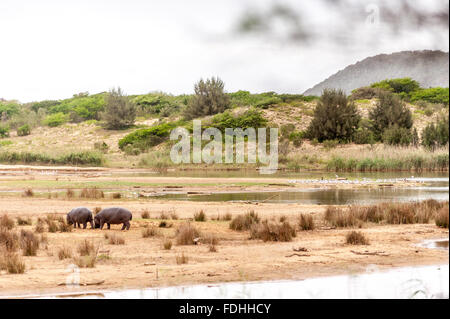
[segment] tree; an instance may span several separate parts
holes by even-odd
[[[358,127],[360,116],[354,103],[349,101],[343,90],[335,90],[325,89],[314,111],[314,116],[308,128],[307,133],[308,137],[312,139],[316,139],[321,142],[325,140],[332,140],[349,141]]]
[[[372,130],[377,140],[381,140],[383,134],[385,130],[395,125],[400,128],[412,129],[413,121],[411,112],[401,100],[393,94],[388,92],[383,92],[379,95],[379,99],[374,109],[369,112],[369,118],[372,122],[371,130]]]
[[[223,112],[230,106],[230,100],[228,96],[224,91],[224,82],[218,78],[213,77],[205,81],[202,79],[197,83],[195,85],[195,94],[189,103],[185,111],[184,116],[188,119],[209,115],[212,115]]]
[[[433,150],[438,147],[447,145],[449,142],[449,121],[448,117],[443,117],[435,122],[437,123],[431,123],[427,125],[424,129],[422,133],[422,145],[425,147]]]
[[[101,113],[101,118],[105,121],[107,129],[122,129],[130,126],[134,124],[135,119],[136,115],[136,106],[127,96],[123,94],[122,90],[120,88],[116,89],[113,89],[106,95],[105,100],[105,111]]]

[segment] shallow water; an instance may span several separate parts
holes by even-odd
[[[387,271],[379,271],[376,265],[368,266],[365,273],[300,280],[263,282],[228,283],[158,288],[134,289],[77,293],[69,293],[57,295],[49,295],[33,296],[37,298],[102,298],[125,299],[129,298],[152,299],[191,299],[200,298],[213,299],[222,298],[226,299],[241,298],[292,298],[296,299],[323,298],[343,299],[364,298],[387,298],[391,299],[408,298],[449,298],[449,268],[448,264],[437,266],[409,267],[400,268]]]
[[[295,203],[325,205],[370,204],[379,202],[398,201],[416,201],[428,199],[434,199],[442,201],[448,200],[449,192],[449,182],[448,177],[416,177],[407,179],[410,181],[423,182],[425,186],[418,186],[401,188],[389,187],[350,189],[338,189],[308,188],[297,190],[287,190],[275,192],[254,192],[218,193],[199,195],[190,195],[183,193],[175,193],[158,196],[159,199],[166,199],[187,201],[234,202],[259,202],[263,201],[269,203]],[[364,184],[365,180],[359,180],[355,181],[343,181],[343,183],[359,183]],[[308,184],[310,180],[293,180],[293,182]],[[387,179],[379,179],[380,182],[390,182],[393,178]]]

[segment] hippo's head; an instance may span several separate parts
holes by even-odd
[[[73,222],[69,215],[66,216],[67,222],[68,225],[72,225],[73,223]]]
[[[100,220],[98,216],[95,216],[94,219],[94,228],[100,228]]]

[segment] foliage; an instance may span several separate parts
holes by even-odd
[[[139,129],[127,135],[119,140],[119,147],[122,151],[127,145],[131,145],[141,150],[145,150],[151,147],[159,144],[168,138],[172,129],[182,125],[184,123],[179,121],[180,122],[172,122],[156,125],[152,127],[148,128]]]
[[[174,96],[160,92],[156,92],[143,95],[139,95],[132,98],[132,101],[136,104],[139,114],[154,114],[166,117],[179,111],[183,107],[187,105],[190,97],[186,95]]]
[[[69,116],[68,115],[61,112],[57,113],[56,113],[48,115],[44,120],[43,123],[44,124],[50,127],[56,127],[62,124],[67,122],[69,120]]]
[[[447,116],[445,116],[435,121],[435,123],[431,123],[426,126],[422,133],[422,145],[430,149],[434,149],[440,146],[444,146],[448,144],[449,140],[449,120]]]
[[[0,152],[0,162],[5,163],[9,163],[14,164],[18,163],[31,164],[37,163],[42,164],[58,164],[81,165],[90,165],[101,166],[104,162],[103,158],[101,154],[96,152],[85,151],[83,152],[76,152],[64,154],[57,156],[53,156],[41,153],[19,152]]]
[[[224,82],[218,78],[213,77],[205,81],[202,79],[196,83],[194,88],[195,94],[190,100],[184,114],[187,119],[190,119],[203,116],[212,115],[223,112],[230,107],[230,100],[228,95],[224,91]]]
[[[384,144],[392,145],[397,146],[407,146],[411,144],[413,138],[411,130],[406,128],[398,127],[397,124],[386,129],[383,133],[382,140]]]
[[[418,82],[408,77],[404,78],[390,79],[388,79],[378,82],[372,84],[371,87],[374,88],[379,88],[390,91],[394,93],[404,93],[408,94],[417,90],[421,87],[420,86]]]
[[[230,128],[234,129],[237,128],[241,128],[245,130],[247,128],[259,128],[266,127],[268,121],[263,117],[262,112],[254,108],[252,108],[240,114],[234,115],[231,111],[226,111],[223,113],[215,115],[213,118],[210,126],[218,129],[225,133],[225,128]]]
[[[379,96],[380,92],[382,92],[386,89],[381,88],[367,87],[362,87],[352,91],[350,98],[350,99],[355,100],[369,99],[368,100],[375,98]]]
[[[9,136],[9,128],[8,126],[0,125],[0,138],[10,137]]]
[[[17,135],[20,136],[26,136],[31,134],[31,129],[29,125],[27,124],[26,124],[22,126],[17,129]]]
[[[308,128],[308,137],[312,139],[316,137],[319,142],[326,140],[332,140],[336,139],[342,141],[349,141],[358,127],[358,123],[360,119],[355,103],[349,102],[345,94],[342,90],[333,90],[325,89],[318,102],[314,112],[314,116]]]
[[[449,88],[436,87],[434,88],[421,89],[416,91],[411,94],[411,102],[424,101],[437,104],[440,103],[448,106],[449,104]]]
[[[116,89],[112,89],[106,96],[105,99],[105,107],[104,112],[100,113],[103,121],[104,119],[107,129],[121,129],[126,128],[134,124],[135,119],[136,115],[136,105],[126,96],[125,96],[120,88]]]
[[[380,140],[384,132],[384,130],[392,126],[396,125],[401,128],[411,129],[413,122],[411,112],[400,99],[391,93],[383,92],[380,95],[375,108],[369,112],[369,118],[372,122],[372,130],[377,141]]]

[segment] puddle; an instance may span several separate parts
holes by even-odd
[[[284,299],[288,298],[299,299],[321,298],[344,299],[351,299],[360,298],[364,299],[377,298],[399,299],[410,298],[449,298],[449,266],[447,264],[438,266],[408,267],[394,269],[387,271],[380,271],[376,265],[368,266],[365,273],[307,279],[303,280],[262,282],[224,283],[174,287],[135,289],[108,291],[88,291],[80,293],[73,292],[55,295],[17,296],[21,298],[96,298],[125,299],[193,299],[197,298],[216,299],[254,298],[267,299]]]
[[[445,250],[449,250],[449,240],[447,239],[443,239],[441,240],[426,240],[419,244],[418,245],[418,246],[426,248],[435,249]]]

